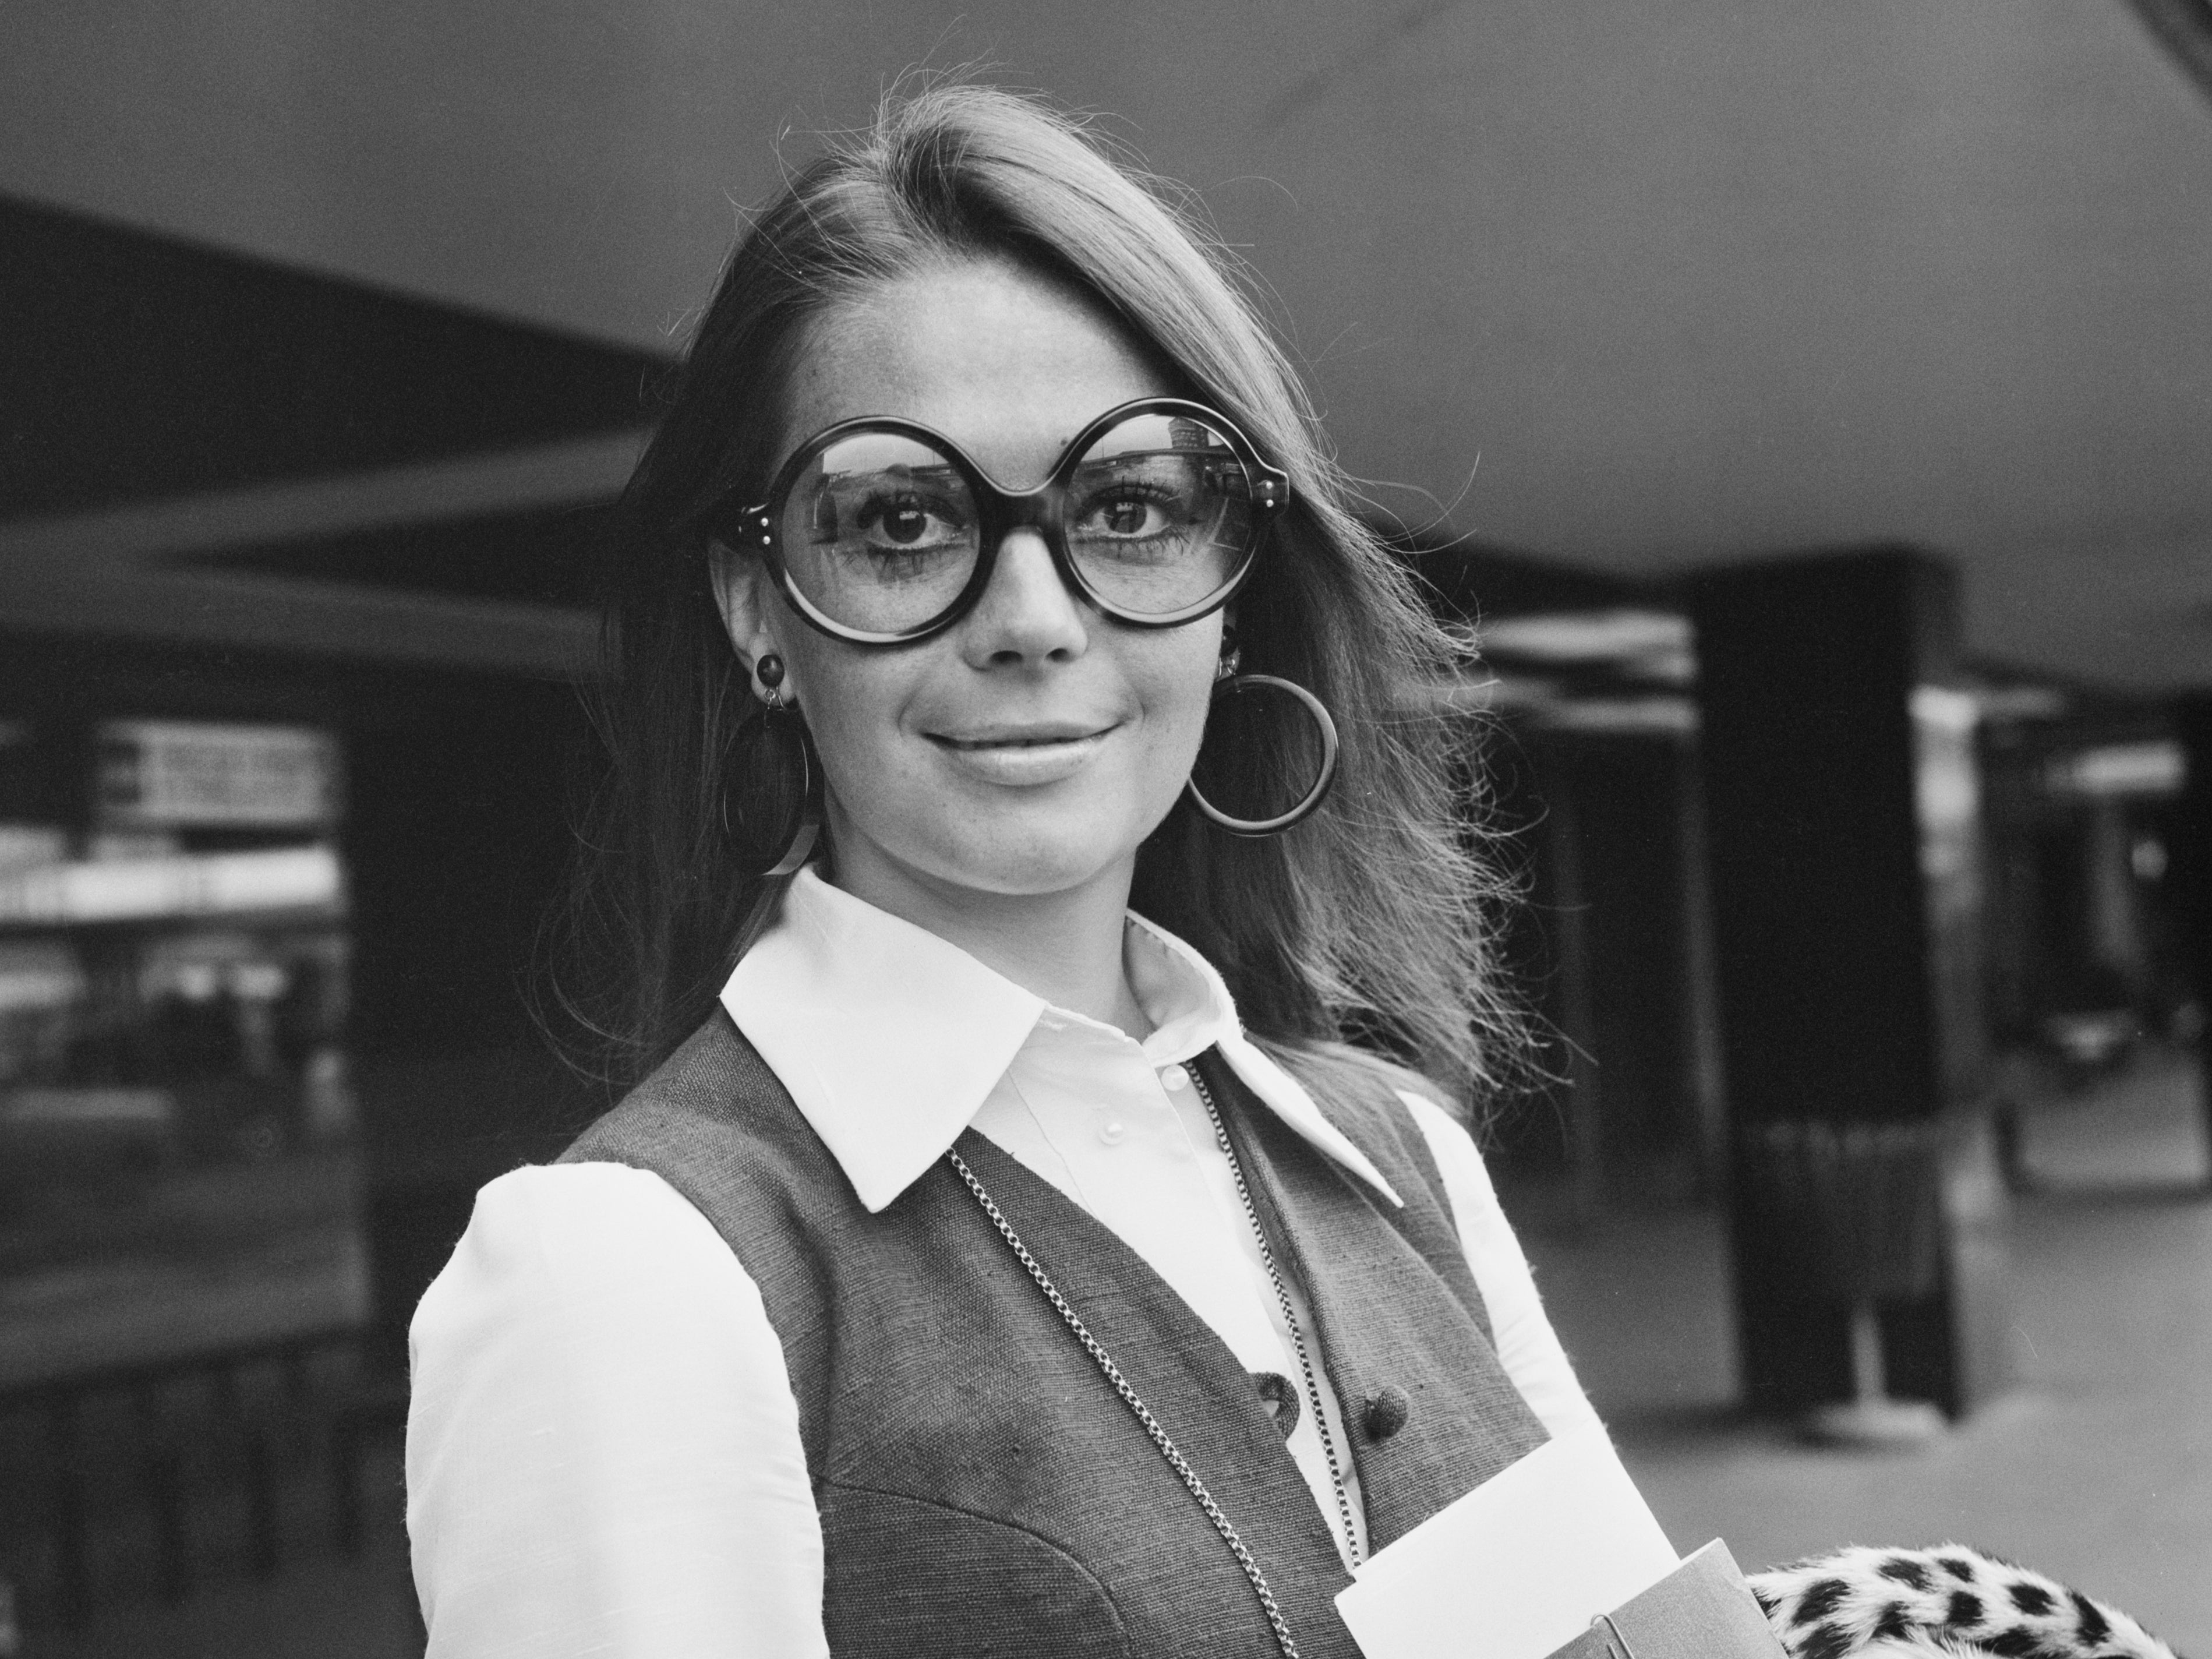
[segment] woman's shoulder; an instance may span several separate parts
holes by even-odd
[[[407,1443],[408,1527],[434,1651],[562,1653],[669,1650],[671,1620],[714,1619],[683,1650],[705,1652],[771,1608],[819,1607],[819,1537],[806,1533],[808,1480],[787,1370],[757,1286],[698,1212],[653,1173],[618,1164],[583,1162],[518,1169],[486,1185],[452,1259],[419,1304],[410,1332],[410,1398]],[[653,1609],[649,1637],[616,1641],[636,1607]]]
[[[1290,1040],[1255,1036],[1250,1040],[1304,1080],[1311,1079],[1374,1098],[1378,1095],[1419,1097],[1451,1115],[1448,1091],[1418,1071],[1373,1052],[1346,1042],[1310,1038]]]
[[[1364,1152],[1402,1192],[1401,1179],[1417,1181],[1465,1225],[1471,1209],[1494,1209],[1495,1200],[1480,1151],[1448,1096],[1429,1079],[1400,1064],[1345,1043],[1265,1042],[1259,1046],[1295,1079],[1327,1118]]]
[[[620,1163],[664,1173],[693,1156],[700,1145],[755,1132],[777,1117],[776,1106],[789,1104],[788,1093],[750,1042],[718,1005],[700,1026],[614,1105],[585,1128],[561,1156],[560,1163]]]
[[[725,1011],[720,1007],[647,1079],[576,1138],[555,1167],[624,1166],[654,1176],[699,1215],[726,1255],[733,1252],[756,1282],[769,1288],[814,1281],[815,1229],[858,1201],[833,1152],[799,1109],[787,1089]]]
[[[1465,1141],[1466,1127],[1445,1091],[1418,1072],[1348,1043],[1308,1040],[1293,1042],[1255,1038],[1255,1043],[1302,1086],[1324,1113],[1348,1133],[1382,1133],[1401,1140],[1413,1133],[1424,1143],[1434,1140],[1440,1131],[1448,1131]]]
[[[511,1310],[520,1302],[569,1303],[598,1289],[617,1290],[646,1278],[714,1276],[729,1253],[697,1210],[656,1173],[617,1163],[582,1160],[518,1168],[489,1182],[477,1194],[468,1224],[447,1264],[417,1306],[417,1330],[449,1320],[469,1322],[475,1307],[489,1299]]]

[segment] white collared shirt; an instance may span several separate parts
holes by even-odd
[[[483,1188],[467,1232],[416,1314],[408,1451],[409,1530],[434,1656],[821,1656],[822,1541],[783,1356],[755,1285],[710,1223],[656,1175],[616,1164],[574,1164],[518,1170]],[[1214,1046],[1265,1107],[1389,1204],[1399,1196],[1289,1076],[1246,1039],[1219,975],[1182,942],[1132,915],[1124,934],[1124,969],[1153,1030],[1144,1041],[1038,999],[945,941],[832,887],[809,868],[793,882],[779,921],[740,961],[721,998],[872,1212],[891,1203],[971,1126],[1113,1231],[1173,1289],[1250,1371],[1283,1376],[1302,1401],[1288,1447],[1344,1551],[1337,1502],[1279,1302],[1224,1153],[1184,1062]],[[1507,1372],[1552,1433],[1595,1425],[1470,1140],[1435,1103],[1405,1096],[1437,1164]],[[1358,1525],[1358,1495],[1340,1408],[1321,1371],[1306,1304],[1287,1279]]]

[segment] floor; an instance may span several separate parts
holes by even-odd
[[[2212,1206],[2195,1066],[2155,1055],[2133,1075],[2031,1106],[2022,1122],[2024,1161],[2036,1189],[2018,1200],[2014,1224],[2017,1389],[1927,1449],[1890,1455],[1817,1449],[1730,1413],[1735,1388],[1724,1314],[1725,1260],[1717,1219],[1700,1212],[1624,1217],[1575,1238],[1523,1230],[1555,1322],[1645,1496],[1679,1548],[1723,1535],[1746,1568],[1785,1561],[1848,1542],[1910,1545],[1956,1539],[2048,1571],[2130,1612],[2185,1653],[2212,1656]]]
[[[2194,1067],[2157,1057],[2129,1076],[2033,1104],[2023,1119],[2024,1161],[2038,1188],[2019,1200],[2015,1224],[2020,1389],[1931,1448],[1902,1455],[1822,1452],[1734,1414],[1723,1249],[1715,1218],[1694,1212],[1626,1212],[1571,1237],[1551,1232],[1532,1214],[1522,1228],[1556,1323],[1659,1517],[1680,1547],[1723,1535],[1748,1568],[1847,1542],[1910,1543],[1957,1538],[2043,1568],[2127,1609],[2185,1652],[2212,1656],[2212,1206],[2197,1190],[2209,1173]],[[273,1581],[216,1572],[177,1608],[120,1585],[90,1626],[74,1632],[34,1627],[22,1633],[20,1659],[412,1659],[420,1653],[406,1572],[397,1444],[372,1449],[370,1539],[362,1557],[348,1562],[308,1547]]]

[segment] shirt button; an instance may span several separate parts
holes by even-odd
[[[1125,1138],[1127,1132],[1126,1126],[1117,1119],[1109,1119],[1100,1124],[1097,1133],[1101,1141],[1109,1146],[1119,1145]]]
[[[1172,1065],[1163,1069],[1160,1076],[1163,1085],[1170,1091],[1182,1090],[1188,1085],[1188,1075],[1184,1067],[1179,1065]]]

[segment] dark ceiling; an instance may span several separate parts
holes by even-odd
[[[179,561],[197,567],[388,588],[450,598],[510,600],[572,607],[595,607],[604,595],[596,536],[605,515],[604,508],[580,506],[538,508],[386,526],[228,549]]]
[[[2182,65],[2209,93],[2212,93],[2212,0],[2131,0],[2131,3]]]
[[[23,203],[0,198],[0,519],[23,520],[304,477],[358,471],[639,427],[662,361],[648,355]]]

